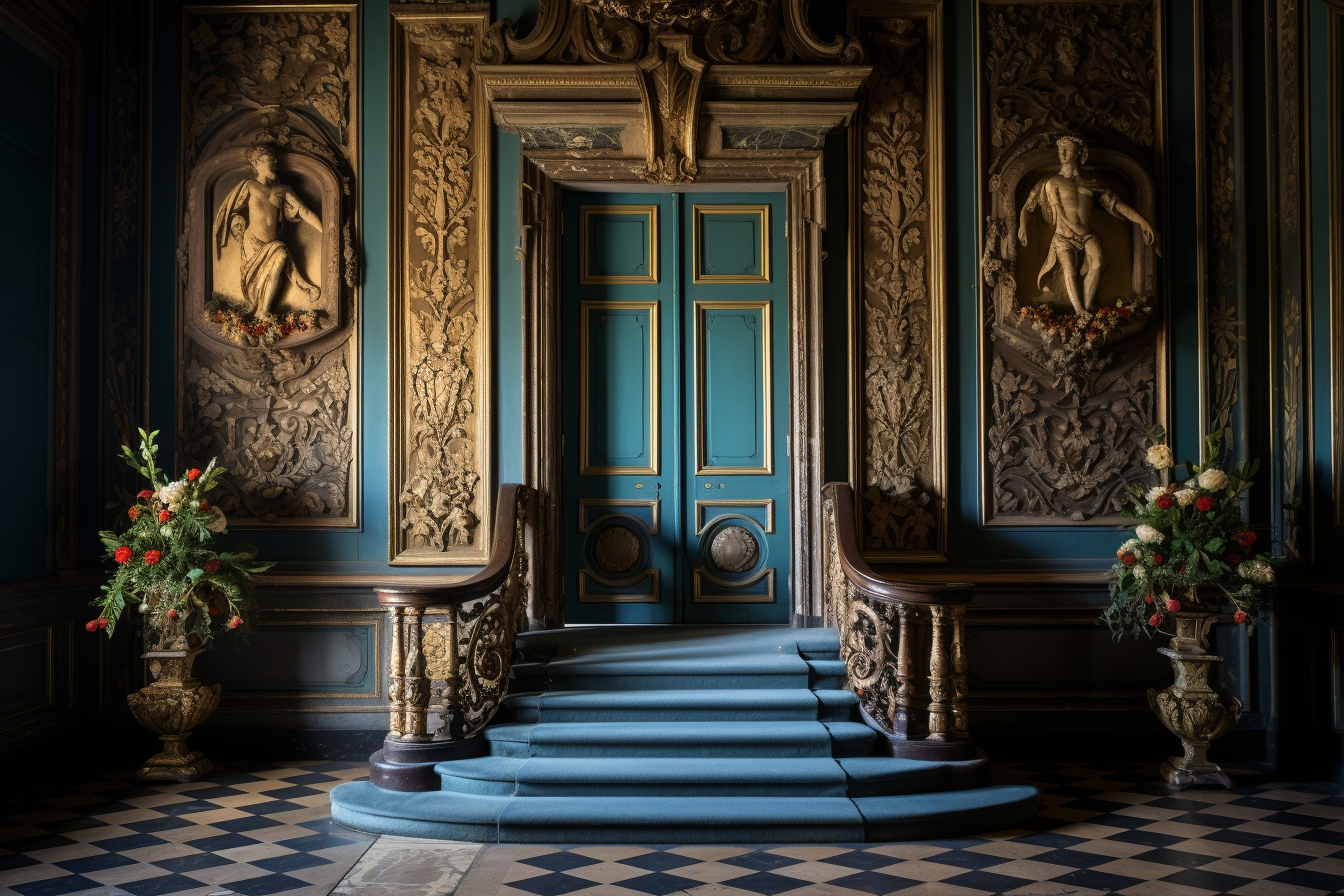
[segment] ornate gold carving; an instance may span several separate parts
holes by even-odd
[[[713,563],[718,569],[731,573],[745,572],[755,566],[760,554],[760,547],[754,535],[746,528],[739,526],[727,526],[720,530],[711,541],[709,553]]]
[[[1300,517],[1303,501],[1301,490],[1301,407],[1303,391],[1301,375],[1303,362],[1302,307],[1294,293],[1290,291],[1284,294],[1282,330],[1283,335],[1281,371],[1282,381],[1282,521],[1281,544],[1283,556],[1290,560],[1302,560],[1300,541]]]
[[[1217,764],[1208,761],[1207,753],[1210,743],[1231,728],[1241,716],[1243,706],[1237,698],[1228,696],[1226,705],[1208,683],[1208,676],[1214,662],[1219,662],[1223,658],[1207,654],[1206,634],[1217,614],[1183,612],[1176,614],[1177,632],[1170,648],[1159,648],[1159,652],[1169,659],[1175,673],[1175,682],[1164,690],[1150,689],[1147,693],[1149,704],[1165,727],[1180,739],[1184,750],[1183,756],[1170,758],[1162,766],[1161,773],[1173,787],[1182,788],[1197,784],[1215,784],[1230,788],[1231,782]]]
[[[943,375],[939,337],[943,318],[941,224],[943,209],[939,97],[941,88],[937,65],[939,33],[936,16],[861,19],[852,27],[870,38],[875,69],[869,84],[862,124],[853,137],[861,154],[862,203],[857,250],[862,256],[861,309],[855,314],[862,336],[861,360],[863,407],[853,413],[859,428],[855,441],[859,456],[856,473],[861,478],[860,529],[866,557],[915,559],[942,555],[945,541],[945,458],[940,455],[945,424],[941,398]]]
[[[635,567],[640,558],[641,548],[638,537],[629,528],[622,526],[609,526],[598,534],[594,548],[594,554],[598,565],[607,572],[617,574],[628,572]]]
[[[185,324],[179,343],[179,457],[218,456],[233,474],[216,501],[237,525],[356,526],[356,373],[354,352],[358,277],[354,230],[356,134],[353,4],[245,11],[192,7],[184,18],[186,74],[182,104],[183,182],[189,187],[179,246],[179,313]],[[308,221],[289,238],[257,217],[261,205],[247,202],[249,184],[262,193],[285,192],[286,215]],[[274,279],[274,285],[246,287],[251,269]],[[235,310],[226,298],[237,274],[243,282]],[[256,167],[269,152],[269,171]],[[244,240],[240,265],[238,250],[232,239]]]
[[[1158,16],[1155,2],[1010,4],[988,0],[980,5],[980,31],[985,63],[981,113],[987,146],[982,177],[988,207],[981,262],[985,399],[983,414],[986,522],[1020,525],[1103,524],[1117,523],[1126,488],[1152,476],[1143,459],[1149,428],[1165,419],[1165,394],[1159,391],[1162,338],[1155,266],[1159,247],[1145,221],[1157,219],[1156,173],[1162,156]],[[1018,216],[1023,186],[1033,183],[1090,191],[1100,205],[1131,223],[1094,216],[1082,235],[1065,238],[1048,223]],[[1063,256],[1074,256],[1076,268],[1104,242],[1112,259],[1135,258],[1133,265],[1112,263],[1111,281],[1093,272],[1073,290],[1057,289],[1035,296],[1029,285]],[[1091,149],[1092,168],[1079,168],[1064,150],[1085,145]],[[1072,214],[1063,203],[1052,217]]]
[[[489,212],[478,200],[476,187],[488,183],[489,140],[471,82],[484,20],[481,16],[429,16],[398,17],[396,93],[408,107],[398,109],[395,155],[404,213],[398,216],[393,235],[394,295],[404,297],[394,317],[392,342],[395,348],[393,410],[393,493],[397,496],[393,511],[390,553],[392,562],[441,565],[480,562],[487,549],[479,533],[487,530],[489,482],[483,481],[483,459],[489,457],[487,316],[481,313],[489,294],[485,256]]]
[[[164,746],[162,751],[149,759],[136,774],[136,781],[193,781],[212,770],[213,765],[200,751],[186,751],[185,743],[193,729],[199,726],[218,707],[221,685],[204,685],[192,676],[191,667],[200,650],[176,650],[147,653],[144,658],[152,660],[151,671],[155,679],[153,683],[126,696],[131,712],[140,724],[159,735]]]

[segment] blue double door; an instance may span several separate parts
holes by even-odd
[[[564,452],[563,499],[566,622],[574,623],[786,623],[790,615],[788,286],[783,194],[566,192],[563,211],[562,298]]]

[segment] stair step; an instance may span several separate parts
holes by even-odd
[[[434,770],[442,778],[442,790],[460,794],[469,794],[512,797],[517,791],[516,782],[520,769],[531,760],[498,756],[485,756],[439,763]]]
[[[863,839],[863,819],[851,800],[843,798],[731,797],[709,800],[686,797],[533,797],[510,801],[499,817],[499,842],[526,843],[592,842],[603,843],[724,843],[851,842]]]
[[[810,691],[799,689],[699,689],[695,690],[613,691],[570,691],[540,695],[537,721],[548,723],[612,721],[672,722],[677,721],[818,721],[820,703]]]
[[[866,839],[870,841],[941,838],[969,831],[1003,830],[1018,825],[1034,816],[1037,810],[1037,790],[1032,787],[1016,785],[1001,785],[966,790],[904,795],[863,797],[852,800],[864,817]]]
[[[554,759],[538,758],[527,761],[517,773],[518,796],[610,796],[614,797],[695,796],[717,798],[747,796],[846,797],[847,775],[832,758],[776,758],[764,763],[757,758],[719,758],[709,763],[700,758],[611,759],[589,758]]]
[[[332,792],[332,819],[341,825],[369,833],[476,842],[495,842],[498,837],[498,818],[511,797],[462,794],[453,794],[449,800],[442,791],[410,793],[383,790],[366,781],[340,783]]]
[[[809,683],[811,688],[838,689],[845,687],[847,679],[847,673],[845,661],[838,659],[807,660],[810,671]]]
[[[813,692],[821,704],[820,717],[823,721],[859,721],[858,711],[859,703],[858,697],[850,691],[841,689],[824,689],[814,688]]]
[[[746,723],[702,721],[655,724],[609,722],[605,723],[512,724],[490,726],[483,733],[491,745],[491,755],[511,757],[719,757],[821,757],[866,755],[874,744],[875,732],[862,723],[785,721]]]
[[[848,778],[847,793],[850,798],[935,792],[949,788],[949,768],[945,763],[882,757],[851,757],[838,759],[837,762]]]

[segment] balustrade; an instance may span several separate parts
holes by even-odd
[[[849,685],[859,698],[866,721],[886,735],[894,756],[952,761],[975,758],[966,711],[968,693],[964,622],[965,608],[974,594],[971,584],[899,582],[879,575],[866,564],[857,545],[853,491],[847,483],[829,483],[823,488],[824,612],[825,624],[837,627]]]

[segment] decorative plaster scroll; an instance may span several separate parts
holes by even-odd
[[[105,511],[104,525],[111,529],[114,515],[140,488],[136,474],[123,460],[117,446],[136,444],[137,429],[148,424],[145,369],[147,280],[145,248],[149,223],[147,203],[142,201],[147,177],[149,133],[148,98],[152,7],[148,0],[120,0],[108,7],[106,23],[108,53],[105,59],[106,169],[108,177],[104,207],[101,374],[105,389],[100,440],[100,494]]]
[[[983,519],[988,525],[1117,525],[1127,486],[1153,478],[1143,459],[1152,427],[1166,420],[1164,319],[1155,265],[1161,242],[1148,224],[1161,225],[1158,179],[1163,167],[1159,1],[1014,3],[982,0],[978,24],[984,73],[981,92],[982,194],[987,210],[981,263],[984,474]],[[1032,210],[1045,181],[1086,184],[1096,203],[1088,237],[1069,250],[1055,231],[1056,211],[1039,218]],[[1059,253],[1073,252],[1079,262],[1086,253],[1106,258],[1102,276],[1086,282],[1086,304],[1074,297]],[[1065,161],[1067,139],[1072,138],[1072,161]]]
[[[1196,7],[1198,67],[1197,101],[1202,112],[1197,112],[1196,127],[1203,153],[1197,182],[1199,219],[1201,342],[1203,350],[1201,435],[1218,434],[1226,451],[1244,457],[1247,437],[1245,415],[1234,421],[1234,409],[1244,398],[1245,384],[1241,377],[1245,351],[1245,201],[1241,157],[1242,150],[1240,41],[1241,37],[1241,3],[1237,0],[1231,4],[1200,2]]]
[[[1301,23],[1304,13],[1298,0],[1276,0],[1266,5],[1266,32],[1270,36],[1271,58],[1267,59],[1270,133],[1270,190],[1271,226],[1270,273],[1271,343],[1277,350],[1274,366],[1275,410],[1271,424],[1276,450],[1273,465],[1271,527],[1277,553],[1289,560],[1307,559],[1302,540],[1302,522],[1310,517],[1305,511],[1306,422],[1302,410],[1306,393],[1301,364],[1309,363],[1303,321],[1308,285],[1306,265],[1302,195],[1303,64]]]
[[[860,540],[865,556],[873,560],[941,560],[946,550],[945,368],[941,334],[945,329],[943,230],[944,222],[941,78],[941,5],[901,1],[851,4],[850,31],[867,36],[873,69],[858,127],[852,133],[852,163],[859,173],[862,195],[851,199],[858,218],[851,235],[861,280],[855,286],[856,374],[862,377],[862,389],[852,389],[851,419],[855,421],[851,474],[857,483]]]
[[[489,392],[489,206],[480,199],[489,193],[490,134],[483,96],[474,84],[474,63],[480,58],[489,20],[481,14],[395,12],[394,21],[393,183],[397,206],[392,233],[393,287],[392,495],[389,558],[393,564],[471,565],[487,559],[491,508]]]
[[[182,101],[182,181],[185,203],[180,241],[178,459],[181,464],[217,457],[232,474],[216,500],[235,526],[350,527],[357,525],[356,439],[358,256],[354,229],[356,187],[355,4],[249,8],[191,7],[184,14],[185,77]],[[281,205],[274,218],[261,214],[266,198]]]

